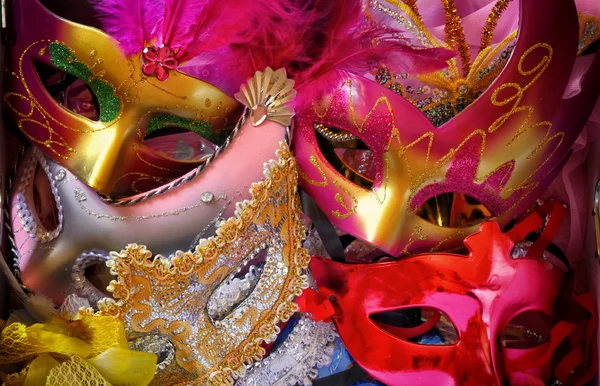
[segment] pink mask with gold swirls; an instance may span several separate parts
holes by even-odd
[[[537,16],[538,2],[526,1],[521,4],[520,31],[508,63],[490,87],[469,106],[437,129],[422,112],[400,95],[363,77],[341,71],[326,73],[315,82],[316,98],[299,110],[295,135],[295,152],[302,172],[301,186],[317,203],[334,225],[394,256],[425,251],[450,250],[460,245],[460,240],[477,229],[477,224],[487,218],[494,218],[503,226],[529,208],[556,174],[588,116],[599,93],[600,56],[596,55],[583,83],[582,93],[573,98],[563,101],[562,96],[572,70],[577,50],[577,16],[573,2],[545,4],[545,18],[542,23]],[[361,157],[369,162],[356,163]],[[560,31],[552,26],[561,24]]]

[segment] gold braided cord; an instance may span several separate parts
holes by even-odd
[[[469,73],[471,61],[470,56],[469,46],[466,40],[460,17],[459,17],[454,0],[442,0],[445,16],[446,25],[445,26],[446,41],[450,47],[455,47],[458,51],[461,59],[463,72],[465,76]]]
[[[491,44],[498,21],[503,12],[507,9],[510,0],[498,0],[491,11],[488,17],[485,25],[482,32],[482,37],[480,47],[480,52],[487,48]]]

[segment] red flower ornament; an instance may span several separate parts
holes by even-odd
[[[169,76],[169,71],[177,69],[178,65],[178,61],[174,56],[170,48],[166,45],[162,45],[158,47],[145,47],[142,53],[142,59],[143,61],[142,70],[145,75],[150,76],[155,75],[161,81],[166,81]]]

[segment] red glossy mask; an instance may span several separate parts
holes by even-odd
[[[422,254],[392,262],[373,264],[343,264],[315,257],[310,265],[318,285],[320,294],[332,300],[336,314],[333,318],[344,342],[352,356],[373,376],[389,385],[494,385],[509,381],[513,384],[520,384],[529,377],[544,379],[550,378],[555,364],[548,358],[524,375],[514,370],[513,363],[533,356],[541,357],[553,351],[555,329],[536,344],[530,344],[524,348],[506,347],[499,342],[508,325],[514,326],[514,320],[525,315],[555,316],[559,297],[565,290],[567,274],[556,265],[531,255],[549,245],[548,226],[524,258],[512,258],[514,241],[542,224],[542,218],[537,215],[529,217],[508,234],[503,234],[495,222],[485,221],[478,232],[466,238],[465,244],[471,253],[467,256],[452,254]],[[374,319],[373,315],[415,307],[440,311],[447,316],[457,331],[456,343],[436,346],[414,343],[408,340],[409,329],[386,325]]]

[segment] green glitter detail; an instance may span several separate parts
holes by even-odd
[[[199,135],[218,146],[222,145],[229,133],[225,132],[217,133],[214,132],[210,124],[206,122],[181,117],[167,113],[163,113],[152,117],[147,126],[146,133],[149,134],[166,127],[178,127],[187,129]]]
[[[56,42],[51,42],[49,46],[49,50],[52,63],[60,69],[82,80],[95,94],[98,100],[100,109],[99,116],[100,121],[107,122],[114,120],[118,115],[120,111],[120,99],[116,96],[114,87],[105,81],[96,78],[87,65],[79,61],[73,54],[68,47],[63,44]]]

